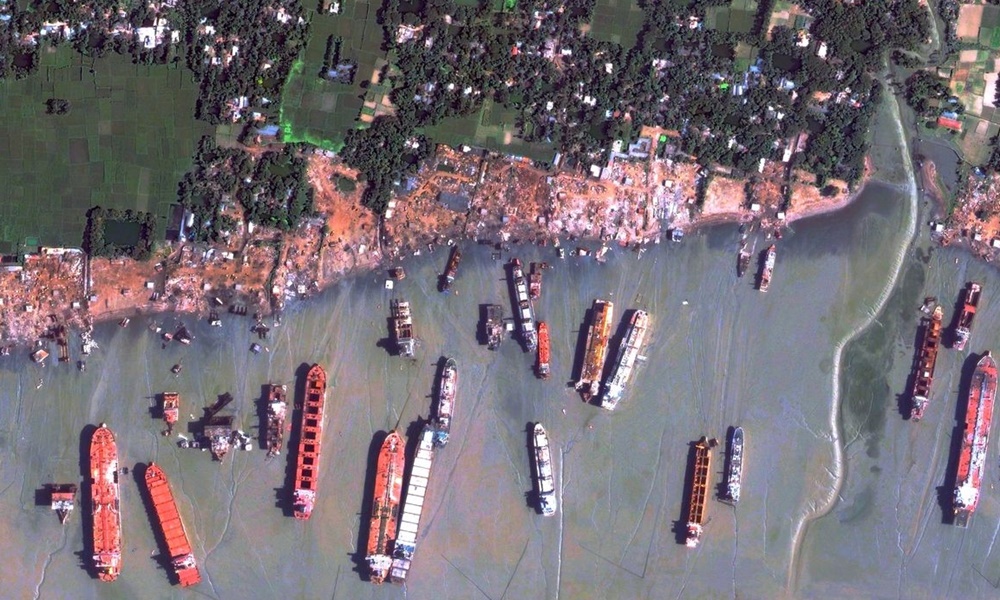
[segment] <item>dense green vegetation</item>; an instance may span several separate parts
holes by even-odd
[[[126,256],[138,260],[145,260],[150,257],[156,233],[156,217],[151,213],[134,211],[130,209],[122,211],[112,208],[107,210],[99,206],[91,209],[87,214],[87,221],[82,248],[91,256],[117,257]],[[128,227],[134,224],[138,227]]]

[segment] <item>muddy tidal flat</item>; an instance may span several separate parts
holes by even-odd
[[[99,345],[83,374],[70,364],[35,365],[18,356],[0,361],[0,536],[7,551],[0,578],[6,598],[145,598],[176,597],[249,598],[740,598],[877,596],[992,597],[1000,559],[991,552],[1000,510],[995,467],[970,530],[943,525],[935,486],[943,485],[962,364],[961,356],[944,353],[929,414],[919,426],[901,420],[895,399],[906,387],[919,301],[932,288],[949,308],[966,276],[984,279],[987,289],[1000,289],[1000,277],[953,252],[933,252],[926,279],[909,261],[883,315],[875,311],[899,253],[907,250],[908,203],[891,188],[873,184],[846,210],[796,223],[778,246],[777,267],[769,293],[756,292],[752,274],[736,279],[737,227],[720,226],[641,254],[613,249],[605,265],[583,258],[557,259],[553,248],[513,248],[522,262],[549,261],[536,311],[552,334],[552,379],[542,382],[532,376],[533,359],[511,338],[493,353],[476,340],[481,303],[498,303],[511,314],[506,272],[487,247],[468,245],[451,295],[437,293],[437,276],[447,261],[447,249],[405,261],[407,278],[386,291],[383,273],[350,279],[287,311],[258,355],[250,353],[252,320],[226,315],[220,329],[186,319],[194,343],[163,345],[147,326],[177,327],[176,316],[136,317],[127,329],[109,323],[94,330]],[[435,373],[442,356],[456,357],[461,371],[451,441],[435,457],[415,558],[406,587],[368,584],[363,562],[374,455],[385,431],[399,427],[413,440],[418,419],[430,415]],[[315,361],[328,369],[329,386],[318,504],[310,521],[287,517],[289,452],[267,461],[258,441],[262,385],[274,381],[297,389],[296,373]],[[47,482],[80,482],[91,427],[104,421],[117,433],[123,476],[124,565],[118,582],[103,585],[88,573],[81,504],[63,527],[37,492]],[[627,394],[614,414],[583,403],[571,387],[585,313],[596,297],[615,302],[615,329],[629,308],[650,311],[653,328]],[[680,543],[689,444],[703,435],[722,439],[733,424],[747,430],[743,499],[734,509],[711,498],[702,546],[691,551]],[[203,583],[189,590],[171,587],[136,477],[150,460],[159,463],[169,476],[202,570]],[[253,451],[233,451],[221,464],[162,435],[153,398],[165,390],[182,394],[180,432],[222,393],[233,393],[237,425],[255,436]],[[541,517],[533,502],[528,426],[540,420],[551,436],[560,506],[557,516]],[[386,349],[388,307],[394,297],[411,301],[418,344],[415,361],[390,355]],[[1000,332],[988,294],[970,348],[976,352]],[[845,350],[839,400],[834,398],[835,350],[850,333],[878,320]],[[723,453],[715,451],[713,485],[720,481]]]

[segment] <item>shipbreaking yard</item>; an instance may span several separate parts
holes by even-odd
[[[995,173],[986,175],[972,172],[961,186],[962,190],[951,214],[942,223],[932,222],[932,234],[943,246],[956,245],[968,247],[975,256],[990,263],[996,262],[1000,257],[1000,175]]]

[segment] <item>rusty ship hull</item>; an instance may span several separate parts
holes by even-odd
[[[530,270],[528,277],[529,287],[529,297],[532,301],[537,300],[540,298],[542,284],[542,270],[543,266],[536,263],[531,263]]]
[[[504,338],[503,308],[499,305],[494,304],[490,304],[485,306],[485,313],[484,332],[488,350],[497,350],[500,346]]]
[[[144,479],[151,502],[165,542],[177,582],[183,587],[195,585],[201,581],[200,572],[186,531],[174,498],[167,476],[161,468],[154,463],[150,463],[146,470]]]
[[[166,428],[162,433],[166,436],[171,435],[174,425],[179,421],[179,394],[175,392],[163,392],[163,418]]]
[[[268,394],[266,432],[265,439],[268,458],[278,455],[282,449],[284,441],[284,431],[287,414],[287,387],[283,385],[270,384]]]
[[[954,350],[964,351],[971,334],[971,329],[978,307],[981,297],[982,289],[981,284],[974,282],[969,282],[964,292],[963,302],[963,306],[956,324],[952,346]]]
[[[598,394],[603,370],[606,360],[613,315],[613,302],[598,299],[594,301],[591,313],[591,322],[588,329],[583,363],[580,378],[575,387],[581,394],[584,400],[588,402]]]
[[[393,300],[391,304],[391,314],[393,339],[395,343],[397,353],[402,356],[412,358],[415,352],[415,340],[413,336],[413,325],[411,308],[409,302],[401,300]]]
[[[938,305],[929,318],[925,319],[923,339],[919,348],[916,363],[916,373],[911,394],[911,407],[910,418],[914,421],[921,420],[927,406],[934,377],[934,373],[942,335],[942,309]]]
[[[540,321],[538,324],[538,334],[539,340],[538,345],[537,356],[536,373],[537,377],[544,380],[549,378],[551,374],[550,359],[550,344],[548,327],[546,322]]]
[[[954,515],[954,524],[966,528],[980,501],[982,483],[986,475],[988,452],[988,444],[997,386],[997,364],[989,351],[978,362],[972,378],[968,396],[956,477],[956,485],[953,493]]]
[[[688,548],[696,548],[700,543],[706,518],[706,512],[710,486],[712,457],[711,450],[711,443],[704,437],[695,444],[694,464],[693,466],[685,544]]]
[[[462,253],[457,245],[452,247],[448,262],[444,273],[441,277],[439,284],[440,291],[444,293],[449,293],[458,271],[458,267],[462,257]]]
[[[762,262],[758,286],[759,291],[764,292],[768,291],[770,286],[776,262],[776,246],[772,243],[764,252],[764,259]]]
[[[393,546],[397,533],[399,503],[401,498],[405,465],[405,444],[398,432],[392,430],[383,442],[378,458],[366,558],[369,569],[369,576],[372,583],[381,584],[387,578],[391,567]]]
[[[314,509],[319,479],[322,436],[327,382],[327,374],[320,365],[314,364],[307,373],[305,395],[299,427],[299,440],[293,488],[293,514],[296,519],[303,520],[309,519]]]
[[[118,578],[122,564],[122,526],[120,510],[119,459],[114,433],[103,423],[94,433],[91,441],[89,458],[93,545],[93,563],[101,581],[112,582]]]

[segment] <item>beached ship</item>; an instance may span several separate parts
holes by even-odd
[[[740,427],[735,427],[729,440],[726,475],[726,489],[724,501],[734,505],[739,502],[741,493],[741,486],[744,457],[744,430]]]
[[[457,245],[452,247],[446,269],[440,280],[439,285],[440,291],[445,293],[449,292],[457,273],[458,267],[462,257],[461,251]]]
[[[65,523],[70,513],[74,510],[76,493],[78,488],[76,484],[47,484],[47,488],[50,494],[50,509],[55,512],[60,520],[61,524]]]
[[[916,363],[916,372],[911,397],[911,409],[910,416],[911,420],[918,421],[922,418],[929,400],[930,391],[934,376],[935,366],[941,339],[943,310],[937,305],[929,318],[925,319],[923,339],[919,348]]]
[[[490,304],[485,307],[486,314],[485,323],[485,333],[488,350],[497,350],[503,341],[504,335],[503,310],[500,305]]]
[[[967,527],[980,499],[982,485],[985,474],[988,451],[988,441],[997,386],[997,364],[988,351],[978,362],[970,384],[961,443],[954,495],[954,521],[957,526]]]
[[[103,422],[94,433],[91,441],[89,461],[92,523],[92,534],[93,562],[100,581],[111,582],[116,580],[121,571],[122,559],[122,526],[120,510],[119,459],[114,434]]]
[[[963,305],[961,312],[956,325],[952,347],[962,352],[965,348],[971,333],[971,328],[981,297],[981,293],[982,289],[980,284],[976,282],[968,282],[964,292]]]
[[[614,369],[605,386],[605,390],[601,400],[601,406],[608,410],[614,410],[622,398],[629,378],[633,370],[647,330],[649,321],[649,316],[647,312],[637,309],[632,316],[629,327],[618,349],[614,364]]]
[[[539,337],[536,372],[537,376],[542,379],[548,379],[551,373],[550,364],[550,344],[548,327],[545,322],[541,321],[538,324],[538,339]]]
[[[528,278],[529,288],[529,298],[534,301],[539,299],[540,297],[542,282],[542,271],[545,266],[544,262],[541,264],[532,262],[530,266],[530,270]]]
[[[458,378],[457,363],[454,358],[447,358],[441,373],[439,384],[437,404],[437,415],[435,423],[435,429],[434,442],[436,446],[441,447],[445,446],[449,440],[451,423],[455,405]]]
[[[165,542],[172,567],[178,583],[183,587],[195,585],[202,580],[193,551],[167,478],[163,470],[154,463],[150,463],[145,472],[145,482],[153,508]]]
[[[743,277],[749,267],[752,257],[752,253],[745,240],[741,245],[737,258],[737,273],[738,277]]]
[[[320,365],[314,364],[307,373],[306,380],[305,398],[302,409],[299,433],[299,445],[297,454],[293,493],[293,514],[296,519],[305,520],[311,516],[315,503],[319,478],[319,470],[327,380],[326,372]]]
[[[711,469],[711,450],[714,440],[710,441],[703,436],[694,446],[694,463],[692,471],[692,476],[687,525],[687,531],[685,545],[690,548],[696,548],[700,542],[706,517],[706,511],[710,485]]]
[[[769,288],[773,273],[776,261],[776,247],[773,243],[765,251],[764,259],[761,266],[758,289],[762,292],[766,292]]]
[[[231,449],[232,445],[234,415],[230,414],[218,414],[234,400],[231,394],[226,393],[221,395],[213,405],[205,410],[203,433],[204,437],[207,441],[214,460],[221,462]]]
[[[401,497],[405,464],[405,443],[396,431],[391,431],[382,444],[378,457],[366,559],[369,569],[370,580],[378,585],[387,578],[392,562],[392,547],[397,535],[397,523],[399,504]]]
[[[268,389],[267,412],[267,421],[265,439],[268,458],[278,455],[282,449],[284,437],[284,426],[287,414],[287,385],[270,384]]]
[[[398,532],[393,549],[393,556],[390,572],[390,580],[395,583],[404,583],[411,567],[416,547],[417,535],[434,456],[434,429],[426,425],[420,435],[417,450],[410,470],[405,500],[399,519]]]
[[[179,421],[179,394],[175,392],[165,392],[162,394],[163,404],[163,409],[162,418],[167,428],[161,433],[165,436],[169,436],[172,432],[174,425]]]
[[[538,488],[539,507],[543,515],[548,516],[554,515],[557,509],[557,499],[555,493],[553,468],[547,433],[541,423],[535,423],[533,431],[534,463],[536,480]]]
[[[605,300],[595,300],[591,312],[591,317],[587,335],[584,357],[580,378],[576,385],[576,389],[580,391],[584,400],[588,402],[598,394],[602,372],[605,364],[613,315],[613,303]]]
[[[415,350],[415,340],[413,336],[413,331],[412,316],[409,302],[401,300],[393,300],[391,304],[391,311],[393,331],[393,338],[395,342],[397,352],[402,356],[409,357],[413,357]]]
[[[514,258],[511,262],[511,272],[516,304],[515,308],[520,336],[527,352],[534,352],[537,347],[537,333],[535,326],[531,301],[529,296],[528,289],[521,263],[518,258]]]

